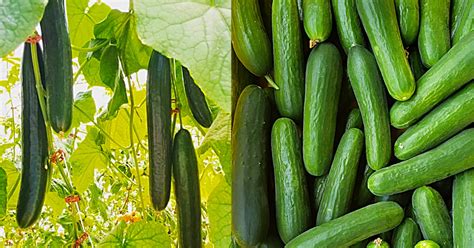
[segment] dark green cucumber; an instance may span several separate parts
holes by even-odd
[[[358,209],[369,204],[375,196],[368,190],[367,183],[369,176],[374,172],[370,167],[371,166],[366,165],[364,169],[362,174],[358,176],[357,184],[356,184],[353,197],[353,207],[354,209]]]
[[[339,38],[346,55],[351,47],[357,45],[366,46],[363,29],[356,9],[355,0],[332,0],[332,5]]]
[[[48,164],[48,146],[47,133],[43,116],[38,98],[30,44],[25,43],[23,53],[22,66],[21,70],[22,76],[22,168],[20,190],[17,207],[16,219],[19,227],[26,228],[34,224],[38,219],[41,213],[51,174],[52,169]],[[38,62],[43,86],[45,81],[44,74],[44,69],[41,49],[37,43],[37,50]]]
[[[461,12],[458,20],[455,20],[459,23],[457,23],[456,28],[451,34],[452,34],[452,43],[455,44],[471,31],[474,30],[474,1],[472,0],[466,0],[463,7],[462,12]]]
[[[410,100],[403,102],[396,102],[392,107],[390,111],[391,123],[395,128],[407,128],[441,101],[474,78],[474,31],[468,34],[459,42],[455,45],[431,68],[417,81],[417,89],[415,94]]]
[[[331,33],[332,29],[332,21],[331,0],[303,0],[303,18],[304,28],[308,37],[311,41],[313,45],[309,44],[312,48],[315,44],[323,42],[328,39]]]
[[[419,225],[424,238],[427,239],[432,240],[444,247],[448,248],[453,247],[453,241],[450,215],[441,195],[435,190],[427,186],[423,186],[415,190],[412,199],[413,208],[417,222]]]
[[[171,183],[172,149],[171,116],[171,71],[169,59],[157,52],[153,50],[148,66],[148,73],[146,89],[148,142],[149,162],[150,175],[149,182],[151,201],[155,210],[163,210],[167,205],[169,200]]]
[[[374,240],[369,243],[366,247],[369,248],[390,248],[390,246],[386,241],[381,239],[382,238],[378,238]]]
[[[277,108],[281,115],[292,119],[298,122],[302,119],[304,90],[304,67],[302,43],[302,35],[300,29],[296,0],[274,0],[272,7],[273,46],[274,64],[274,72],[275,82],[278,86],[280,90],[275,90],[275,99]]]
[[[440,246],[435,242],[431,240],[424,240],[420,241],[416,244],[414,248],[440,248]]]
[[[50,0],[47,5],[41,21],[42,39],[44,47],[44,53],[45,75],[47,98],[47,104],[49,119],[52,127],[55,132],[66,132],[70,128],[72,121],[73,91],[73,83],[72,56],[70,39],[67,29],[67,24],[64,4],[64,0]]]
[[[441,180],[450,176],[456,174],[474,167],[474,130],[474,128],[465,130],[433,149],[410,159],[379,170],[375,172],[369,177],[368,186],[372,193],[376,195],[388,195],[406,191]]]
[[[357,175],[359,158],[362,152],[364,135],[363,132],[356,128],[351,128],[343,135],[340,142],[333,160],[329,174],[328,173],[325,189],[320,204],[316,220],[316,225],[320,225],[329,221],[337,218],[347,213],[350,209],[351,199]]]
[[[186,95],[191,112],[195,120],[202,126],[208,128],[211,126],[213,121],[211,112],[205,98],[203,91],[196,85],[187,68],[183,67],[183,76],[186,94]]]
[[[231,68],[232,66],[231,100],[231,104],[232,104],[231,108],[232,120],[233,121],[234,112],[237,104],[238,98],[243,89],[248,85],[257,82],[258,78],[251,73],[244,67],[235,54],[234,50],[232,48],[231,60],[232,58]]]
[[[347,247],[372,236],[392,229],[399,225],[403,219],[404,214],[402,209],[397,203],[391,202],[382,202],[373,204],[352,212],[309,230],[294,239],[286,245],[286,248],[301,247],[309,248],[332,247]]]
[[[327,175],[323,175],[325,176],[316,177],[314,181],[313,190],[313,201],[315,212],[318,210],[322,199],[323,193],[325,189],[327,179]]]
[[[451,47],[450,41],[449,20],[450,1],[444,0],[420,0],[420,16],[421,14],[420,27],[418,41],[418,46],[423,64],[428,68],[432,67]]]
[[[419,0],[395,0],[396,10],[398,18],[401,36],[405,46],[410,46],[415,42],[418,35],[420,22],[420,15]]]
[[[312,50],[309,56],[306,69],[306,86],[304,104],[303,137],[303,156],[306,169],[309,173],[315,176],[321,176],[326,174],[329,170],[330,164],[332,160],[335,134],[339,95],[340,93],[343,69],[340,54],[336,47],[330,43],[322,43]]]
[[[421,240],[421,234],[418,226],[414,220],[410,218],[407,218],[394,230],[392,240],[392,247],[395,248],[413,248],[417,242]]]
[[[202,246],[201,231],[201,207],[199,181],[198,164],[192,139],[190,134],[186,129],[181,129],[176,133],[173,145],[173,174],[175,185],[175,194],[179,233],[178,242],[180,247],[195,247],[197,248]]]
[[[419,51],[417,47],[410,47],[409,50],[409,55],[408,59],[410,64],[411,69],[413,73],[415,80],[418,80],[426,71],[426,69],[423,64],[421,60],[421,55],[420,57]]]
[[[357,128],[362,130],[363,128],[363,123],[361,114],[359,109],[357,108],[353,109],[353,111],[352,109],[347,118],[346,124],[345,131],[349,130],[351,128]]]
[[[391,96],[395,99],[401,101],[408,100],[413,94],[415,90],[415,82],[406,57],[399,30],[398,25],[395,8],[394,1],[380,0],[374,0],[370,1],[362,0],[356,0],[357,10],[361,19],[364,28],[366,32],[386,86]]]
[[[258,76],[264,76],[268,74],[272,67],[272,50],[270,38],[266,32],[265,29],[260,11],[258,0],[232,0],[232,20],[231,24],[232,32],[232,45],[237,56],[242,63],[249,71]]]
[[[301,151],[301,141],[298,135],[297,125],[291,119],[285,118],[280,118],[273,124],[271,139],[272,153],[275,177],[275,190],[276,210],[277,226],[279,234],[284,243],[286,243],[311,227],[311,213],[309,197],[309,193],[307,189],[305,171]]]
[[[270,127],[270,109],[268,98],[263,89],[254,85],[249,85],[244,89],[239,98],[234,117],[234,122],[232,130],[232,155],[233,159],[232,170],[232,232],[239,244],[243,246],[254,246],[261,242],[266,238],[269,225],[269,209],[267,185],[267,173],[268,161],[267,154],[269,145]]]
[[[474,122],[474,82],[472,82],[439,105],[425,116],[418,122],[414,125],[410,127],[396,140],[394,149],[395,155],[398,159],[405,160],[417,155],[434,147],[452,136],[462,130],[469,125]]]
[[[474,235],[473,237],[474,229],[474,169],[472,169],[456,175],[453,185],[452,197],[453,201],[452,214],[453,220],[454,247],[468,247],[474,243]]]
[[[264,241],[255,247],[256,248],[283,248],[284,246],[284,244],[277,235],[269,235]]]

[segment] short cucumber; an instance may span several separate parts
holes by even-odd
[[[331,0],[303,0],[303,16],[304,28],[313,45],[309,45],[312,47],[316,44],[323,42],[328,39],[331,33],[332,29],[332,21]]]
[[[332,5],[334,14],[334,18],[337,26],[338,35],[342,46],[346,54],[348,53],[349,49],[353,46],[357,45],[366,46],[366,41],[364,35],[363,29],[356,9],[355,0],[332,0]]]
[[[306,169],[309,173],[315,176],[321,176],[326,174],[329,170],[330,164],[332,159],[339,97],[341,85],[343,69],[340,54],[336,47],[330,43],[322,43],[312,50],[309,56],[306,69],[306,86],[304,104],[303,135],[303,156]]]
[[[416,244],[414,248],[440,248],[440,247],[436,242],[429,240],[424,240],[420,241]]]
[[[474,168],[456,175],[453,185],[452,197],[453,201],[452,214],[453,220],[454,247],[468,247],[474,243],[474,235],[473,237],[474,229]]]
[[[413,248],[417,242],[421,240],[421,234],[418,226],[416,222],[411,218],[407,218],[394,230],[392,240],[392,247],[395,248]]]
[[[463,5],[461,11],[457,20],[455,21],[457,22],[455,27],[456,29],[452,31],[452,43],[455,44],[460,40],[468,33],[473,30],[474,30],[474,1],[472,0],[466,0],[462,3]]]
[[[434,241],[444,247],[448,248],[453,247],[453,243],[451,223],[451,219],[447,208],[440,194],[432,188],[427,186],[423,186],[415,190],[412,199],[413,208],[417,222],[419,225],[424,238]]]
[[[401,36],[405,46],[409,46],[413,44],[416,40],[418,36],[420,21],[420,13],[419,0],[395,0],[396,10],[398,18]]]
[[[369,177],[368,186],[372,193],[376,195],[388,195],[406,191],[438,181],[474,167],[474,134],[474,128],[465,130],[433,149],[410,159],[382,169],[375,172]]]
[[[316,220],[316,225],[320,225],[343,215],[347,213],[350,209],[351,199],[357,175],[359,158],[362,152],[364,135],[363,132],[356,128],[352,128],[345,132],[345,133],[342,137],[333,160],[329,174],[328,173],[325,189],[320,204]]]
[[[441,101],[474,78],[474,30],[468,34],[459,42],[455,45],[431,68],[417,81],[417,89],[415,94],[410,100],[402,102],[396,102],[392,107],[390,111],[391,123],[395,128],[406,128],[415,122]]]
[[[410,64],[411,69],[413,73],[415,80],[418,80],[426,71],[426,69],[423,64],[419,53],[419,49],[415,46],[416,47],[410,47],[409,50],[409,55],[408,59]]]
[[[302,42],[302,37],[298,15],[296,0],[273,0],[272,11],[273,43],[274,65],[274,76],[275,82],[280,89],[275,90],[275,99],[278,110],[282,116],[290,118],[298,122],[302,120],[304,89],[304,66]]]
[[[432,67],[450,48],[449,14],[450,4],[450,0],[420,0],[420,8],[421,14],[420,27],[418,41],[418,46],[423,64],[428,68]]]
[[[362,207],[367,205],[373,200],[374,196],[370,191],[367,186],[367,181],[370,176],[374,171],[369,167],[371,166],[366,165],[361,173],[359,169],[359,173],[357,181],[358,182],[355,187],[352,203],[354,209],[358,209]]]
[[[378,238],[369,243],[366,247],[369,248],[390,248],[390,245],[385,241],[380,238]]]
[[[208,128],[211,126],[213,121],[211,112],[207,103],[203,91],[199,87],[194,81],[189,72],[187,68],[183,67],[183,77],[186,95],[191,112],[195,120],[202,126]]]
[[[394,149],[395,155],[398,159],[404,160],[408,159],[434,147],[452,136],[474,122],[474,82],[472,82],[443,102],[430,112],[414,125],[410,127],[396,140]]]
[[[345,131],[349,130],[351,128],[357,128],[362,130],[363,128],[363,123],[361,114],[359,108],[354,108],[349,114],[347,118],[346,124]]]
[[[363,25],[368,37],[378,65],[388,91],[393,98],[400,101],[408,100],[413,94],[415,90],[415,82],[407,60],[401,38],[397,20],[394,1],[380,0],[356,0],[357,9]]]
[[[322,199],[323,193],[325,189],[327,179],[327,175],[323,175],[325,176],[316,177],[314,180],[313,191],[313,199],[314,209],[317,211],[318,210]]]
[[[404,216],[403,209],[397,203],[391,202],[381,202],[373,204],[352,212],[321,225],[313,228],[300,235],[287,244],[285,248],[292,248],[303,247],[308,248],[331,247],[347,247],[372,236],[392,229],[400,224]]]

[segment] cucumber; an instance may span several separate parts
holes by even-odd
[[[415,245],[415,248],[440,248],[440,247],[436,242],[429,240],[423,240],[419,242]]]
[[[355,4],[355,0],[332,0],[332,4],[334,15],[335,21],[337,26],[338,36],[342,46],[346,54],[348,53],[349,49],[353,46],[357,45],[366,46],[366,42],[358,14],[356,8]]]
[[[270,39],[271,39],[272,35],[272,23],[271,25],[272,17],[272,1],[274,0],[258,0],[260,11],[265,29]]]
[[[311,175],[318,176],[325,175],[329,170],[330,164],[332,159],[339,97],[341,85],[343,69],[340,54],[336,47],[330,43],[323,43],[311,51],[308,60],[306,70],[306,86],[304,104],[303,137],[303,156],[306,169]]]
[[[462,130],[469,125],[474,122],[474,82],[472,82],[439,105],[425,116],[418,122],[414,125],[410,127],[396,140],[394,149],[395,155],[398,159],[405,160],[417,155],[434,147],[452,136]]]
[[[192,139],[188,130],[181,129],[176,133],[173,145],[173,175],[175,183],[175,194],[179,233],[178,242],[180,247],[195,247],[197,248],[202,246],[201,231],[201,206],[199,184],[198,164]]]
[[[48,95],[47,100],[47,106],[49,118],[52,127],[55,132],[66,132],[70,128],[72,121],[73,91],[73,79],[72,58],[71,45],[67,27],[67,22],[65,13],[64,0],[50,0],[47,5],[42,19],[40,23],[42,32],[42,40],[44,47],[44,58],[46,91]]]
[[[415,90],[415,82],[406,57],[401,38],[398,26],[395,8],[394,1],[380,0],[374,0],[370,1],[362,0],[356,0],[357,9],[363,25],[368,37],[378,65],[386,86],[391,96],[395,99],[401,101],[408,100],[413,94]]]
[[[451,38],[453,38],[454,34],[459,26],[460,20],[464,11],[466,8],[465,7],[468,1],[469,0],[451,0],[451,14],[450,18],[451,24]]]
[[[428,70],[417,82],[417,90],[413,97],[409,100],[404,102],[396,102],[392,107],[390,111],[391,123],[395,128],[407,128],[441,101],[474,78],[474,31],[471,32],[459,42],[450,49],[440,60],[437,64]]]
[[[378,238],[369,243],[366,247],[369,248],[390,248],[390,245],[385,241],[380,238]]]
[[[325,189],[327,179],[327,175],[323,175],[325,176],[317,177],[315,178],[313,188],[313,201],[315,212],[318,210],[322,199],[323,193]]]
[[[410,248],[414,247],[417,242],[421,240],[421,234],[418,226],[415,221],[411,218],[407,218],[393,231],[392,244],[393,248]]]
[[[357,128],[362,130],[363,128],[363,123],[361,114],[359,109],[357,108],[353,109],[353,111],[352,109],[347,118],[345,129],[345,131],[349,130],[351,128]]]
[[[462,3],[463,5],[461,11],[458,13],[459,15],[456,21],[455,19],[456,24],[455,25],[455,29],[451,31],[452,39],[452,43],[455,44],[460,40],[468,33],[473,30],[474,30],[474,1],[472,0],[466,0]]]
[[[284,243],[282,242],[278,236],[274,235],[269,235],[266,239],[266,240],[261,243],[257,246],[254,248],[282,248],[284,247]]]
[[[373,204],[352,212],[319,226],[313,228],[300,235],[287,244],[285,248],[300,247],[310,248],[327,247],[347,247],[372,236],[392,229],[400,224],[404,216],[403,209],[397,204],[393,202],[382,202]]]
[[[453,185],[452,198],[453,202],[452,212],[453,220],[454,247],[468,247],[474,243],[474,235],[473,237],[474,229],[474,169],[472,169],[456,175]]]
[[[205,98],[203,91],[196,85],[187,68],[183,67],[183,77],[186,95],[191,112],[195,120],[203,127],[208,128],[211,126],[213,121],[211,112]]]
[[[232,60],[231,66],[232,72],[231,95],[231,107],[232,121],[233,123],[233,118],[238,98],[243,89],[248,85],[254,83],[258,82],[258,78],[256,77],[246,69],[238,59],[233,49],[232,50],[231,58]]]
[[[320,225],[329,221],[337,218],[347,213],[350,209],[351,199],[357,175],[359,159],[362,151],[364,135],[363,132],[355,128],[351,128],[342,137],[333,160],[329,174],[328,173],[325,189],[320,204],[316,220],[316,225]]]
[[[417,222],[419,225],[424,238],[435,242],[446,248],[453,247],[453,241],[450,214],[440,194],[435,190],[427,186],[423,186],[415,190],[412,199],[413,208]]]
[[[367,182],[369,177],[374,171],[367,165],[366,164],[362,173],[358,173],[362,175],[358,175],[358,180],[355,180],[359,183],[357,184],[356,184],[353,196],[353,207],[354,209],[358,209],[362,207],[367,205],[373,200],[374,196],[369,190],[367,186]]]
[[[148,66],[148,75],[146,88],[148,141],[149,163],[150,173],[149,184],[151,200],[154,209],[159,210],[165,209],[169,200],[171,183],[172,151],[171,112],[171,71],[169,59],[165,57],[156,51],[153,51]]]
[[[21,72],[22,78],[22,168],[20,189],[16,211],[16,218],[19,228],[25,228],[30,227],[37,221],[40,216],[51,176],[52,169],[48,163],[48,141],[46,128],[38,97],[31,53],[31,45],[26,42],[24,46]],[[44,73],[44,68],[40,46],[37,43],[37,49],[38,61],[43,87],[45,82]]]
[[[390,160],[391,154],[391,142],[390,125],[388,107],[382,80],[380,76],[374,56],[367,50],[360,46],[354,46],[349,52],[347,65],[349,78],[360,109],[364,125],[366,135],[365,139],[366,145],[366,157],[368,164],[372,169],[377,170],[387,165]]]
[[[331,33],[333,24],[332,23],[331,0],[303,0],[303,18],[304,28],[307,35],[311,40],[310,47],[312,47],[316,44],[326,41],[329,37]]]
[[[420,27],[418,41],[418,46],[423,64],[428,68],[432,67],[450,48],[449,14],[450,4],[450,0],[420,0],[420,8],[421,14]]]
[[[438,181],[474,167],[474,153],[471,152],[474,150],[474,128],[465,130],[433,149],[410,159],[382,169],[375,172],[369,177],[368,186],[370,191],[376,195],[388,195],[406,191]]]
[[[270,39],[265,29],[260,11],[258,0],[232,0],[232,11],[231,15],[232,19],[231,26],[232,31],[231,34],[232,45],[237,56],[242,63],[249,71],[257,76],[264,76],[268,74],[272,68],[272,48]]]
[[[270,109],[268,98],[263,90],[259,87],[255,85],[249,85],[244,89],[239,98],[236,109],[234,119],[234,125],[232,129],[232,157],[234,158],[232,162],[232,232],[239,244],[243,246],[254,246],[261,242],[266,238],[269,225],[269,209],[267,185],[267,174],[268,162],[267,154],[269,145],[270,127]]]
[[[310,228],[311,224],[311,211],[310,207],[309,194],[306,183],[306,178],[301,151],[301,142],[296,125],[291,119],[285,118],[279,118],[274,124],[272,129],[271,140],[272,154],[275,177],[275,191],[277,227],[280,236],[285,244],[295,237]]]
[[[275,90],[275,99],[277,108],[281,115],[292,119],[298,122],[302,120],[304,89],[304,66],[302,42],[302,37],[298,15],[296,0],[274,0],[272,7],[273,46],[274,62],[274,72],[275,82],[280,89]]]
[[[419,0],[395,0],[396,9],[400,30],[401,35],[404,46],[410,46],[415,42],[418,35],[420,22],[420,13]]]
[[[410,47],[409,50],[409,55],[408,59],[410,64],[411,69],[413,73],[415,80],[418,80],[426,71],[426,69],[422,63],[418,48],[416,47]]]

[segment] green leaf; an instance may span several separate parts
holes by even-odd
[[[7,176],[6,171],[2,168],[0,166],[0,217],[1,217],[5,216],[7,208],[8,195],[7,190]]]
[[[47,192],[45,199],[45,205],[51,207],[52,211],[52,214],[56,217],[60,215],[65,207],[66,207],[66,204],[65,199],[60,197],[57,192]]]
[[[171,241],[167,233],[166,229],[161,223],[155,222],[148,222],[140,221],[127,226],[124,222],[120,222],[112,231],[109,235],[105,237],[99,245],[99,247],[136,247],[140,248],[145,247],[158,247],[162,248],[171,247]]]
[[[231,80],[231,42],[230,38],[231,0],[214,1],[192,0],[165,0],[161,1],[149,0],[135,0],[135,11],[137,18],[137,27],[138,33],[143,43],[150,46],[166,56],[175,58],[190,70],[191,75],[199,86],[211,100],[217,103],[225,112],[230,112]]]
[[[77,94],[74,102],[73,116],[72,127],[77,127],[82,123],[87,123],[91,122],[94,118],[96,111],[96,107],[95,102],[92,96],[92,91],[84,91],[86,92],[81,92]]]
[[[101,80],[100,75],[100,60],[93,56],[88,57],[88,53],[80,53],[78,57],[78,60],[81,65],[85,63],[87,63],[83,66],[82,73],[89,86],[99,86],[103,87],[105,86]],[[82,47],[87,48],[89,47],[91,42],[88,42],[88,43]]]
[[[0,161],[0,168],[4,169],[7,175],[7,180],[9,183],[7,187],[8,192],[11,192],[15,186],[15,183],[19,182],[20,178],[20,174],[18,169],[15,166],[12,161],[6,160],[2,161]],[[20,184],[16,185],[15,191],[11,198],[8,202],[8,208],[12,208],[16,207],[18,197],[19,189],[19,185]]]
[[[47,0],[2,0],[0,3],[0,57],[3,57],[15,49],[19,45],[24,42],[29,35],[32,35],[43,14],[43,12],[47,3]]]
[[[210,226],[210,238],[215,247],[227,247],[231,241],[231,192],[230,187],[225,181],[221,181],[221,182],[214,190],[211,194],[207,203],[208,207],[208,211]]]

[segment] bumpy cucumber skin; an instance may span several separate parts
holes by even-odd
[[[397,128],[406,128],[415,122],[426,113],[441,101],[474,78],[474,43],[474,31],[468,34],[459,42],[454,46],[431,68],[417,81],[417,88],[416,92],[410,100],[402,102],[396,102],[392,107],[390,111],[391,125]]]
[[[187,68],[183,67],[183,78],[185,87],[186,95],[191,112],[196,121],[202,126],[208,128],[211,126],[213,121],[211,112],[207,103],[203,91],[196,84],[190,74]]]
[[[67,23],[65,9],[63,0],[50,0],[47,5],[41,22],[42,38],[44,47],[45,80],[46,90],[48,95],[47,104],[49,119],[52,127],[55,132],[65,132],[69,130],[72,122],[73,90],[73,80],[72,57],[71,45],[67,28]]]
[[[316,225],[320,225],[343,215],[347,213],[350,209],[351,199],[357,175],[359,158],[362,152],[364,136],[363,132],[356,128],[351,128],[343,135],[336,152],[329,174],[328,173],[325,189],[320,204],[316,220]]]
[[[311,214],[309,196],[306,183],[306,178],[301,151],[301,142],[296,125],[291,119],[285,118],[280,118],[273,124],[271,141],[275,180],[275,191],[277,226],[280,237],[286,243],[298,235],[310,228],[311,222]]]
[[[452,213],[453,219],[453,225],[454,247],[468,247],[474,243],[474,235],[473,237],[474,229],[474,169],[471,169],[460,174],[456,175],[453,185],[452,197],[453,201]]]
[[[420,28],[418,40],[418,46],[423,64],[428,68],[432,67],[450,48],[451,46],[449,27],[449,18],[450,0],[420,0],[420,7],[421,13]]]
[[[458,23],[455,30],[452,33],[452,43],[455,44],[471,31],[474,30],[474,1],[472,0],[466,0],[463,7],[462,12],[461,12],[458,20],[457,21]]]
[[[358,176],[358,178],[357,182],[359,182],[356,186],[353,197],[353,207],[354,209],[358,209],[369,204],[372,200],[374,196],[370,191],[367,186],[367,181],[370,176],[374,171],[369,167],[371,166],[366,165],[362,174]]]
[[[408,159],[434,147],[452,136],[462,130],[469,125],[474,122],[474,81],[469,84],[435,108],[414,125],[410,127],[396,140],[394,149],[396,157],[402,160]]]
[[[270,132],[270,106],[266,95],[263,89],[255,85],[249,85],[244,89],[239,98],[236,109],[234,119],[234,125],[232,131],[232,155],[233,159],[232,168],[232,232],[239,244],[243,246],[254,246],[261,242],[266,238],[269,225],[269,208],[267,184],[268,153]]]
[[[351,128],[357,128],[362,130],[363,128],[363,123],[361,114],[359,109],[357,108],[356,108],[352,110],[351,111],[348,116],[346,123],[345,131],[349,130]]]
[[[421,55],[420,57],[419,51],[417,47],[410,47],[409,51],[409,55],[408,59],[410,64],[411,69],[413,73],[415,80],[417,80],[425,73],[427,69],[424,66],[421,60]]]
[[[304,28],[308,37],[316,43],[321,43],[328,39],[331,33],[332,29],[332,21],[331,0],[303,0],[303,16]]]
[[[395,248],[410,248],[414,247],[417,242],[421,240],[421,234],[418,226],[416,222],[411,218],[407,218],[394,230],[392,240],[392,247]]]
[[[296,0],[273,0],[272,10],[273,43],[274,65],[274,79],[280,90],[275,90],[275,99],[277,108],[281,115],[292,119],[298,122],[302,120],[304,89],[304,66],[302,42],[302,37],[298,15]]]
[[[388,195],[406,191],[441,180],[450,176],[456,174],[474,167],[474,130],[474,128],[465,130],[433,149],[410,159],[379,170],[375,172],[369,177],[368,186],[372,193],[376,195]]]
[[[349,49],[353,46],[357,45],[366,46],[366,42],[364,34],[360,20],[356,9],[355,0],[332,0],[332,5],[339,38],[342,46],[346,54],[348,53]]]
[[[265,29],[260,11],[258,0],[232,0],[232,20],[231,24],[232,32],[232,44],[237,56],[242,63],[249,71],[258,76],[263,76],[268,74],[272,67],[272,49],[270,39]]]
[[[148,145],[150,172],[149,184],[151,200],[153,207],[157,210],[163,210],[167,205],[169,200],[171,184],[172,150],[171,115],[171,71],[169,59],[155,51],[153,51],[151,55],[148,67],[148,76],[146,88],[148,140]]]
[[[418,35],[420,22],[419,0],[395,0],[396,9],[400,28],[401,37],[405,46],[410,46],[415,42]]]
[[[329,170],[330,164],[332,159],[339,97],[341,87],[342,75],[343,69],[340,54],[336,47],[330,43],[323,43],[314,48],[309,56],[306,71],[306,93],[304,101],[303,138],[303,156],[306,169],[311,175],[318,176],[325,175]]]
[[[21,70],[22,76],[22,168],[20,190],[17,206],[16,219],[19,227],[24,228],[30,227],[37,221],[40,216],[44,202],[45,197],[51,176],[52,168],[47,164],[48,156],[48,143],[45,123],[38,99],[31,52],[31,45],[25,42],[23,53],[22,66]],[[42,51],[37,43],[38,64],[40,68],[41,78],[43,85],[45,81],[44,74],[44,69],[42,57]]]
[[[415,248],[440,248],[440,246],[435,242],[431,240],[421,240],[423,241],[419,241],[415,246]]]
[[[380,0],[356,0],[357,10],[361,19],[364,28],[366,32],[386,86],[391,96],[398,101],[406,101],[412,96],[415,90],[415,82],[406,57],[399,30],[398,25],[395,8],[394,1]]]
[[[332,247],[347,247],[372,236],[392,229],[399,225],[403,219],[404,214],[402,209],[397,203],[391,202],[380,202],[365,207],[347,214],[324,224],[315,227],[298,236],[287,244],[285,248],[293,248],[302,247],[309,248]]]
[[[368,164],[372,169],[377,170],[382,168],[387,165],[390,160],[391,154],[391,139],[389,113],[383,82],[378,70],[375,58],[368,50],[360,46],[354,46],[349,52],[347,65],[349,78],[361,112],[364,125],[366,148],[366,157]]]
[[[447,208],[440,194],[435,190],[427,186],[423,186],[415,190],[412,199],[413,208],[417,222],[419,225],[424,238],[432,240],[444,247],[448,248],[453,247],[453,243],[451,223],[451,219]]]

